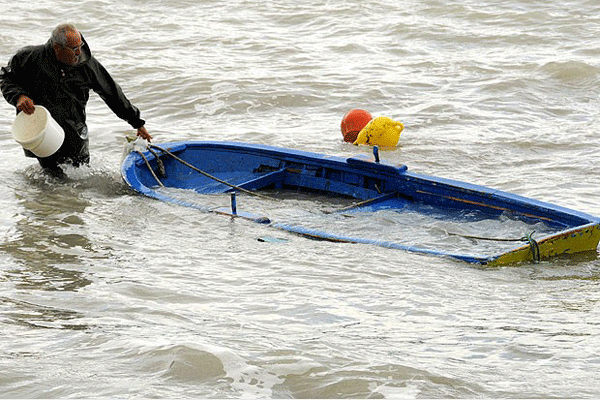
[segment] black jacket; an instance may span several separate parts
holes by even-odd
[[[50,40],[44,45],[26,47],[13,56],[8,65],[2,68],[0,75],[0,88],[5,99],[15,107],[21,94],[28,96],[37,104],[46,107],[57,122],[65,130],[65,141],[55,156],[59,162],[73,161],[77,164],[89,161],[88,140],[85,108],[89,98],[90,89],[96,92],[116,115],[127,122],[136,129],[144,125],[145,121],[140,118],[140,111],[127,99],[119,85],[115,82],[105,68],[93,57],[84,38],[80,62],[77,66],[69,66],[58,61]],[[33,156],[31,152],[26,151],[27,156]]]

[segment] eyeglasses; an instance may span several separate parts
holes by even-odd
[[[83,43],[79,44],[81,45],[70,47],[71,46],[66,46],[62,44],[59,45],[65,49],[71,50],[72,52],[76,53],[77,51],[81,51],[82,47],[83,47]]]

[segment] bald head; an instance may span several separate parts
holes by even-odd
[[[51,40],[56,57],[62,63],[73,66],[78,64],[80,60],[81,50],[83,43],[82,37],[75,25],[71,24],[60,24],[52,32]]]
[[[75,36],[80,36],[79,32],[76,26],[70,23],[61,24],[56,27],[52,32],[51,39],[54,45],[55,44],[68,45],[68,41],[70,37]]]

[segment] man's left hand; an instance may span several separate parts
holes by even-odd
[[[143,126],[137,129],[137,136],[138,136],[150,142],[152,139],[152,137],[148,132],[144,126]]]

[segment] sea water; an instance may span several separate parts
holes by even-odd
[[[482,268],[455,261],[365,245],[310,240],[250,222],[149,199],[133,193],[121,180],[119,169],[126,136],[135,132],[92,93],[88,108],[91,166],[66,170],[69,180],[60,183],[42,174],[35,160],[25,158],[9,131],[16,112],[7,102],[0,102],[0,325],[0,397],[13,398],[468,398],[599,397],[600,382],[596,369],[600,359],[600,262],[596,253],[504,268]],[[480,184],[600,216],[598,145],[600,79],[599,2],[586,0],[556,2],[504,1],[262,1],[63,1],[19,2],[0,0],[0,61],[4,66],[22,46],[46,42],[54,25],[70,21],[78,25],[94,53],[141,111],[156,144],[177,140],[227,140],[272,145],[345,157],[372,154],[370,148],[341,142],[340,121],[349,109],[360,108],[401,121],[405,126],[398,147],[380,151],[382,161],[407,165],[411,171]],[[357,231],[372,224],[399,227],[385,212],[378,220],[330,216]],[[281,211],[300,210],[309,215],[323,205],[299,198],[286,200]],[[428,228],[407,235],[442,235],[444,221],[434,221]],[[246,198],[238,198],[238,209],[247,210]]]

